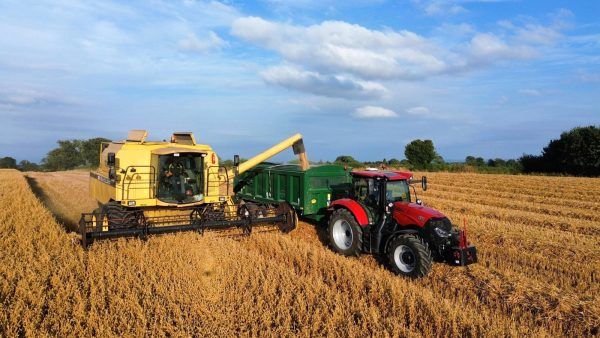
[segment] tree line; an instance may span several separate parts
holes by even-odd
[[[111,140],[99,137],[85,140],[61,140],[57,141],[58,147],[51,150],[43,159],[40,164],[24,160],[17,163],[16,159],[9,157],[0,158],[0,168],[9,168],[18,169],[22,171],[56,171],[67,170],[84,167],[97,167],[99,164],[99,158],[100,146],[102,142],[109,142]]]
[[[333,163],[335,163],[355,168],[361,167],[396,168],[402,167],[414,170],[445,171],[472,171],[488,173],[534,173],[563,174],[581,176],[600,176],[600,128],[595,126],[579,127],[562,133],[558,139],[551,140],[539,155],[525,154],[517,159],[486,159],[469,155],[465,158],[464,162],[454,163],[447,163],[437,152],[432,140],[414,140],[406,145],[404,153],[405,159],[400,160],[396,158],[362,162],[349,155],[338,156]],[[38,170],[51,171],[66,170],[82,167],[97,167],[99,163],[99,151],[101,142],[111,142],[104,138],[93,138],[85,140],[58,140],[58,147],[49,152],[40,164],[35,163],[25,160],[18,162],[12,157],[6,157],[0,158],[0,168],[13,168],[25,171],[34,171]],[[225,160],[220,163],[226,165],[232,165],[231,160]],[[315,163],[332,163],[320,161]]]
[[[563,174],[579,176],[600,176],[600,128],[595,126],[579,127],[562,133],[559,138],[549,142],[548,146],[544,147],[540,155],[525,154],[517,159],[486,159],[469,155],[465,158],[464,162],[456,163],[448,163],[436,152],[433,141],[416,139],[406,145],[404,153],[406,159],[401,160],[394,159],[370,162],[361,162],[348,155],[338,156],[334,162],[352,167],[402,167],[414,170],[447,171],[454,171],[458,172],[469,171],[488,173],[505,173],[509,174],[524,173],[555,174]]]

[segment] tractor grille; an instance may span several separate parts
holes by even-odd
[[[431,219],[428,221],[430,230],[431,229],[438,228],[440,228],[448,232],[450,232],[452,228],[452,224],[448,218],[444,217],[445,218],[437,218]]]

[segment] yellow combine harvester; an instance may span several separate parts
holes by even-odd
[[[90,173],[90,194],[99,202],[99,207],[91,213],[81,214],[80,231],[84,248],[96,239],[135,236],[145,238],[150,234],[192,230],[202,232],[206,229],[239,227],[249,234],[253,226],[260,224],[277,224],[282,232],[288,232],[296,228],[297,218],[294,210],[287,202],[252,205],[253,213],[249,212],[243,201],[237,201],[233,192],[233,179],[251,168],[290,147],[299,158],[302,168],[309,168],[301,134],[297,134],[283,141],[243,163],[239,163],[239,156],[234,156],[234,166],[230,169],[220,166],[218,156],[210,146],[197,144],[192,133],[186,132],[173,133],[170,142],[146,141],[147,132],[143,130],[130,131],[126,141],[103,143],[100,152],[100,165],[98,170]],[[254,212],[257,207],[261,212]]]

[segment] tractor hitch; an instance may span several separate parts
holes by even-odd
[[[477,251],[475,246],[471,244],[467,241],[466,230],[466,221],[465,224],[465,228],[458,231],[458,238],[454,242],[458,244],[451,247],[449,251],[449,255],[448,259],[451,264],[459,266],[464,266],[472,264],[477,262]]]

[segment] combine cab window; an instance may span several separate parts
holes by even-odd
[[[410,202],[410,193],[408,185],[405,179],[400,181],[391,181],[387,182],[386,193],[387,202],[399,202],[397,201],[406,202]]]
[[[197,202],[203,199],[203,158],[198,154],[189,154],[181,153],[179,154],[159,155],[158,188],[158,199],[164,202],[181,204]]]

